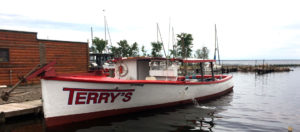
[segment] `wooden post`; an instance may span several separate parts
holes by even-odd
[[[213,67],[213,62],[210,62],[211,71],[212,77],[213,82],[215,79]]]
[[[39,49],[40,61],[40,65],[42,65],[46,64],[47,60],[46,62],[46,47],[44,43],[40,43],[39,45]]]
[[[9,71],[9,86],[12,86],[13,85],[12,80],[12,72],[13,72],[11,68]]]
[[[203,63],[200,63],[200,66],[201,78],[202,83],[204,80],[204,76],[203,67]]]

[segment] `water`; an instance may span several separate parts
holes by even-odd
[[[281,65],[283,64],[290,65],[300,65],[300,60],[222,60],[221,63],[227,65],[260,65],[264,64],[275,65],[273,64],[277,65]]]
[[[14,121],[8,123],[0,126],[0,131],[66,131],[89,132],[107,131],[120,132],[155,132],[162,132],[169,131],[173,132],[200,131],[202,130],[219,132],[244,131],[263,131],[286,132],[288,127],[290,126],[295,130],[293,132],[300,131],[300,73],[300,67],[295,67],[294,71],[288,72],[274,73],[261,75],[257,75],[253,73],[232,73],[235,85],[232,93],[217,99],[207,102],[199,102],[195,104],[191,104],[168,108],[164,108],[148,111],[124,115],[89,121],[63,126],[52,129],[45,128],[43,119],[38,118]]]

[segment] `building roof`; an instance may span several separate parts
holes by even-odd
[[[87,44],[87,42],[72,41],[59,40],[55,40],[43,39],[36,39],[39,41],[46,41],[59,42],[63,42],[76,43],[83,44]],[[6,32],[21,33],[33,34],[37,35],[37,32],[22,31],[14,30],[0,29],[0,32]]]
[[[37,34],[37,32],[21,31],[16,30],[12,30],[0,29],[1,32],[10,32],[23,33],[33,34]]]
[[[87,42],[71,41],[60,40],[56,40],[42,39],[37,39],[40,41],[45,41],[58,42],[62,42],[67,43],[65,42],[70,43],[74,43],[83,44],[87,44]]]

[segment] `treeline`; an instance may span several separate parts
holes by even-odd
[[[118,46],[108,46],[108,42],[106,39],[106,41],[97,37],[95,37],[92,41],[94,45],[94,46],[90,47],[91,52],[96,53],[107,53],[111,52],[116,57],[134,57],[141,56],[158,57],[162,57],[166,55],[162,54],[163,47],[163,43],[161,42],[151,42],[151,43],[152,48],[150,53],[149,55],[147,50],[146,50],[144,45],[143,44],[140,51],[137,41],[132,44],[128,44],[127,40],[121,40],[117,42]],[[180,33],[182,34],[177,34],[177,41],[176,43],[170,51],[170,55],[166,57],[171,58],[175,58],[179,57],[182,58],[186,58],[193,57],[203,59],[208,59],[208,57],[209,51],[207,47],[203,47],[200,49],[196,49],[194,53],[193,52],[192,47],[193,49],[193,38],[191,34],[185,33]]]

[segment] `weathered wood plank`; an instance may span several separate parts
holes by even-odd
[[[6,118],[9,118],[23,115],[30,114],[36,114],[42,111],[42,101],[40,100],[33,100],[35,101],[30,101],[18,103],[13,103],[0,105],[0,112],[2,116],[0,120],[5,121]]]

